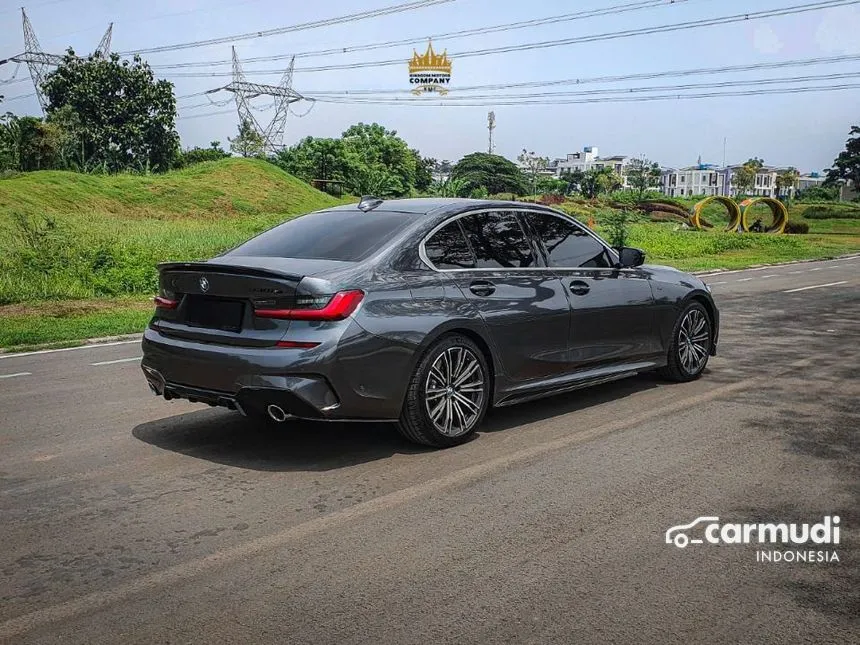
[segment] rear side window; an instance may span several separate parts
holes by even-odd
[[[438,269],[475,268],[475,259],[460,226],[459,220],[455,220],[442,228],[426,241],[424,246],[427,259]]]
[[[542,241],[548,253],[549,266],[573,268],[584,267],[593,267],[602,268],[611,266],[611,262],[603,245],[586,232],[576,225],[561,218],[545,214],[532,212],[527,215],[528,220],[535,233]]]
[[[511,212],[494,211],[469,215],[461,218],[460,221],[476,257],[477,268],[519,268],[535,266],[535,259],[531,244],[526,237],[517,217]]]
[[[351,210],[321,212],[313,213],[293,219],[263,233],[234,249],[228,255],[359,261],[379,250],[411,222],[409,215],[395,212],[375,211],[364,213],[357,209]]]

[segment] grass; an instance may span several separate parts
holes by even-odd
[[[20,351],[49,344],[53,347],[73,345],[75,340],[141,332],[153,314],[151,303],[146,301],[123,299],[107,301],[79,301],[44,303],[0,307],[0,347],[11,348]]]
[[[156,263],[168,260],[193,260],[211,257],[276,224],[300,214],[342,203],[338,200],[315,189],[262,160],[227,159],[156,176],[124,175],[102,176],[53,171],[26,173],[0,181],[0,304],[51,299],[86,299],[153,293],[156,288]]]
[[[342,203],[261,160],[226,159],[156,176],[125,175],[99,176],[52,171],[20,174],[0,181],[0,347],[23,347],[51,343],[71,344],[80,339],[142,331],[152,313],[148,298],[157,290],[155,265],[160,261],[208,258],[273,225],[303,213]],[[836,214],[847,213],[845,217],[805,220],[806,204],[791,207],[790,220],[808,222],[811,233],[803,236],[741,235],[720,231],[728,221],[721,206],[709,205],[703,216],[716,226],[712,231],[683,231],[678,221],[653,222],[646,216],[636,217],[629,244],[645,249],[650,263],[669,264],[685,270],[732,268],[793,260],[831,257],[860,249],[860,206],[835,205]],[[605,203],[580,201],[564,203],[563,208],[584,222],[594,220],[599,230],[613,210]],[[696,200],[670,200],[689,208]],[[763,219],[769,222],[769,210],[763,210]]]

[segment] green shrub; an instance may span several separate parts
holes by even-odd
[[[805,222],[788,222],[784,230],[785,234],[808,234],[810,229],[809,224]]]
[[[815,205],[807,208],[803,213],[804,219],[816,219],[820,220],[827,219],[860,219],[860,209],[848,208],[832,206]]]

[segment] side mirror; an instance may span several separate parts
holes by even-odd
[[[622,268],[628,268],[640,266],[645,262],[645,253],[640,249],[629,247],[623,247],[616,249],[619,255],[619,266]]]

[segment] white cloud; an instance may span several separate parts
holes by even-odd
[[[860,54],[860,10],[853,7],[841,7],[832,9],[826,11],[815,33],[815,42],[823,52],[834,54]]]
[[[765,54],[775,54],[782,50],[783,44],[777,34],[770,25],[766,24],[757,25],[753,33],[753,44],[755,49],[759,52]]]

